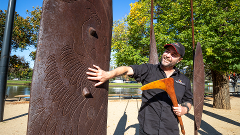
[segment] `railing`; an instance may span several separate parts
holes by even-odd
[[[115,98],[113,97],[118,98],[141,98],[141,94],[108,94],[109,99],[110,98]]]
[[[141,95],[143,94],[108,94],[108,97],[112,97],[127,98],[141,98]],[[205,92],[204,95],[204,97],[212,96],[214,94],[210,92]],[[240,92],[230,92],[229,91],[230,95],[236,94],[240,94]]]

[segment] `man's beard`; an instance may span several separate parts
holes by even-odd
[[[164,59],[162,55],[161,60],[161,65],[168,68],[170,67],[174,67],[177,63],[179,61],[173,62],[168,58],[166,58]],[[165,60],[169,62],[169,63],[166,64],[162,61]]]

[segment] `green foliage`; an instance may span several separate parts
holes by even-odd
[[[141,52],[142,51],[130,45],[128,45],[129,39],[127,36],[129,31],[127,31],[127,26],[124,20],[120,21],[115,21],[113,25],[113,30],[112,47],[112,51],[116,53],[113,55],[115,59],[116,66],[128,65],[135,64],[141,64],[148,60],[148,58],[143,58],[140,54]]]
[[[13,31],[12,36],[12,49],[16,50],[16,49],[20,48],[22,50],[26,49],[27,46],[32,46],[32,45],[36,47],[37,46],[38,30],[39,32],[41,13],[42,13],[41,8],[42,7],[38,7],[34,8],[33,6],[34,10],[30,12],[30,11],[27,10],[27,12],[30,16],[26,17],[25,19],[15,12],[14,21]],[[3,40],[3,36],[5,27],[6,17],[6,12],[8,11],[4,10],[5,11],[0,10],[0,49],[1,51]],[[35,59],[35,52],[33,52],[29,55],[34,59]]]
[[[238,63],[235,64],[230,66],[231,71],[239,73],[240,69],[240,64]]]
[[[37,8],[33,7],[34,10],[32,11],[28,11],[27,9],[27,13],[31,16],[29,16],[26,18],[31,25],[33,30],[34,30],[34,34],[33,37],[35,41],[37,40],[37,36],[39,31],[40,25],[41,16],[42,12],[42,8],[38,6],[36,7]],[[37,44],[35,44],[35,47],[37,47]]]
[[[41,8],[37,7],[36,8],[32,7],[35,9],[31,12],[27,10],[27,13],[30,14],[30,17],[26,17],[25,19],[15,12],[13,29],[12,38],[12,43],[11,47],[15,50],[19,48],[22,50],[26,49],[27,46],[37,46],[37,40],[38,32],[40,25],[41,12]],[[18,78],[22,78],[31,79],[33,70],[29,68],[29,63],[25,61],[23,57],[19,57],[15,55],[10,57],[8,76],[11,78],[11,77]],[[2,48],[3,40],[3,36],[5,27],[7,11],[5,9],[4,11],[0,10],[0,51]],[[34,60],[35,58],[36,53],[35,51],[30,54],[31,55]]]
[[[8,76],[11,78],[31,78],[32,76],[33,71],[30,67],[29,69],[29,63],[25,61],[24,57],[20,57],[15,55],[11,56],[10,57],[10,62],[8,70],[9,70],[8,72]]]
[[[33,60],[35,60],[36,56],[36,51],[32,51],[29,55],[32,59]]]
[[[34,6],[33,9],[35,10],[31,11],[26,10],[28,11],[27,12],[30,16],[30,17],[28,16],[27,18],[30,23],[31,24],[34,31],[35,32],[34,39],[35,40],[37,41],[38,36],[37,38],[37,36],[39,31],[40,25],[41,16],[42,12],[42,8],[37,6],[36,9]],[[32,51],[29,55],[34,61],[36,57],[36,51]],[[37,44],[35,44],[35,47],[37,47]]]
[[[239,62],[240,53],[236,53],[240,51],[239,40],[239,26],[240,22],[239,17],[240,10],[239,6],[240,2],[238,1],[229,1],[203,0],[194,1],[193,7],[194,11],[195,41],[200,42],[202,46],[205,65],[207,65],[210,69],[218,71],[225,71],[233,70],[229,67]],[[168,1],[162,2],[157,2],[157,15],[158,21],[157,25],[166,26],[170,26],[166,35],[170,35],[173,40],[181,42],[185,45],[186,49],[186,56],[184,57],[186,64],[192,64],[192,44],[190,8],[190,4],[187,0],[182,0],[177,2]]]
[[[213,70],[225,73],[231,71],[240,72],[239,68],[240,56],[240,36],[239,32],[240,26],[240,1],[236,0],[225,1],[213,0],[195,0],[193,5],[194,13],[194,27],[195,47],[197,42],[201,42],[205,66],[209,70]],[[183,67],[187,66],[192,67],[193,61],[191,14],[190,0],[180,0],[176,1],[168,0],[162,1],[154,1],[154,28],[158,51],[159,55],[164,51],[163,46],[167,43],[180,42],[186,47],[186,53],[182,64],[178,66]],[[128,38],[121,45],[120,50],[115,50],[117,53],[120,52],[118,57],[116,57],[118,65],[123,65],[127,63],[121,63],[119,59],[124,59],[127,61],[132,61],[132,64],[148,63],[150,38],[149,40],[150,24],[150,0],[142,0],[131,5],[131,10],[125,21],[126,35],[123,35]],[[137,55],[138,61],[134,61],[133,55]]]
[[[23,50],[26,49],[27,46],[32,45],[36,45],[37,38],[36,40],[37,34],[35,30],[34,30],[32,25],[31,24],[28,19],[25,19],[15,12],[14,21],[12,37],[12,49],[16,49],[15,50],[19,48]],[[3,40],[3,36],[5,27],[6,17],[6,12],[8,11],[4,10],[5,11],[0,10],[0,49],[2,48]]]
[[[149,9],[149,4],[147,3],[142,4],[137,2],[135,3],[130,4],[131,8],[130,14],[129,15],[125,20],[114,22],[113,28],[112,49],[112,50],[117,53],[114,54],[115,60],[117,66],[136,64],[140,64],[147,63],[149,59],[148,57],[149,53],[149,43],[145,43],[149,41],[144,38],[148,38],[149,32],[147,32],[149,28],[144,26],[148,23],[149,23],[149,17],[148,13],[144,14],[142,13],[148,12],[148,9],[143,7],[148,7]],[[122,31],[122,33],[119,32]]]
[[[128,26],[128,30],[129,32],[127,36],[129,40],[128,41],[128,45],[135,49],[138,53],[139,57],[142,57],[141,61],[133,63],[134,64],[140,64],[147,63],[149,60],[149,49],[150,40],[149,35],[150,37],[150,3],[146,2],[136,2],[132,4],[130,4],[131,8],[130,12],[126,19]]]

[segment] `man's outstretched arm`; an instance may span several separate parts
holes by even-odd
[[[90,80],[100,81],[96,83],[95,86],[98,86],[102,84],[108,80],[115,77],[122,75],[133,75],[133,73],[134,73],[132,68],[128,66],[122,66],[115,69],[111,71],[105,71],[103,70],[99,67],[95,65],[92,66],[95,68],[89,68],[87,69],[91,72],[86,72],[87,75],[89,75],[88,78]]]

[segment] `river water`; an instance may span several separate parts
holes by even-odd
[[[7,96],[8,94],[8,98],[12,98],[17,95],[30,95],[30,86],[26,86],[22,85],[24,86],[7,86],[6,93]]]
[[[30,95],[30,86],[7,86],[6,95],[8,95],[9,98],[13,98],[16,95]],[[120,87],[110,87],[109,90],[109,94],[141,94],[142,91],[138,88],[134,87],[136,88]],[[213,89],[212,86],[206,86],[205,88],[205,92],[207,92],[212,93]],[[229,90],[230,92],[234,92],[234,90],[232,86],[230,84]],[[240,92],[240,87],[237,87],[237,88],[236,92]]]

